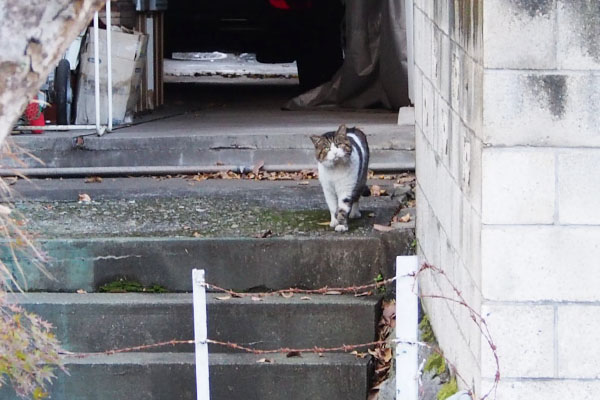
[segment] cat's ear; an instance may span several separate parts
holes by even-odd
[[[313,143],[316,148],[322,139],[322,137],[318,135],[314,135],[310,136],[310,138]]]
[[[347,129],[345,125],[343,124],[339,126],[338,130],[337,130],[335,135],[338,136],[345,137],[347,133]]]

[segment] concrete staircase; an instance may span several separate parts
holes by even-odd
[[[57,280],[49,279],[24,262],[29,293],[11,295],[11,299],[51,321],[64,348],[76,354],[65,361],[70,375],[60,373],[51,390],[51,399],[195,399],[194,358],[191,345],[163,347],[144,352],[103,355],[102,351],[178,339],[192,339],[191,268],[205,268],[208,283],[243,291],[280,289],[293,286],[308,288],[342,286],[372,282],[377,275],[392,276],[394,256],[410,252],[411,230],[382,233],[372,230],[372,224],[388,222],[401,199],[375,196],[364,201],[365,217],[352,225],[349,234],[339,235],[318,224],[328,218],[317,182],[306,185],[293,182],[204,181],[199,183],[183,179],[117,178],[86,185],[83,180],[37,181],[35,190],[21,182],[16,185],[23,197],[17,206],[26,218],[36,222],[41,244],[52,258],[49,270]],[[267,296],[258,301],[247,298],[218,299],[223,295],[211,292],[208,297],[209,338],[240,343],[257,348],[332,346],[373,341],[379,314],[380,297],[355,297],[351,295],[309,295],[310,299]],[[221,347],[210,347],[211,399],[224,399],[365,399],[369,385],[370,361],[342,353],[320,355],[305,353],[301,357],[267,356],[272,363],[257,362],[262,356],[242,353]],[[97,293],[101,285],[123,277],[146,285],[161,284],[169,293]],[[77,194],[85,192],[94,200],[89,204],[76,204]],[[15,398],[6,387],[0,390],[1,399]],[[270,229],[272,237],[255,237]],[[92,353],[81,358],[77,353]]]

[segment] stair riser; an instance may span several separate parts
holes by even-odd
[[[252,365],[220,364],[210,363],[210,382],[211,400],[279,400],[283,399],[298,400],[364,400],[366,396],[368,369],[365,365],[301,365],[256,364]],[[195,369],[193,363],[181,364],[125,365],[67,365],[70,376],[60,373],[58,380],[51,388],[51,399],[56,400],[129,400],[133,399],[156,400],[196,400],[195,381]],[[7,400],[18,400],[6,387],[0,390],[0,398]]]
[[[208,305],[208,336],[212,339],[246,344],[253,343],[253,347],[261,349],[288,347],[310,348],[315,346],[328,347],[374,341],[376,322],[379,308],[376,299],[366,299],[360,302],[354,301],[350,304],[318,304],[318,295],[314,300],[291,304],[282,299],[276,303],[236,304],[237,299],[225,300],[211,300]],[[192,304],[126,304],[122,304],[26,304],[25,308],[41,316],[56,327],[56,334],[64,349],[75,352],[100,352],[117,348],[123,348],[172,340],[188,340],[194,338]],[[194,350],[192,345],[163,346],[145,351],[169,352],[188,352]],[[227,347],[211,346],[210,352],[233,352]],[[161,295],[153,295],[157,302]]]
[[[23,262],[26,278],[26,286],[29,290],[52,291],[95,291],[99,286],[123,277],[140,282],[145,285],[159,284],[171,291],[191,291],[191,269],[196,268],[205,269],[207,282],[223,287],[244,290],[259,287],[278,289],[293,287],[312,288],[346,286],[369,283],[380,273],[386,276],[393,275],[395,256],[408,253],[412,237],[411,232],[397,231],[366,238],[346,236],[321,238],[223,239],[156,239],[134,238],[128,239],[52,240],[40,242],[52,260],[48,268],[55,280],[50,279],[33,266]]]

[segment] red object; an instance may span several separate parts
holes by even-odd
[[[37,102],[30,102],[25,110],[25,117],[29,125],[34,126],[45,126],[45,121],[43,112]],[[41,130],[32,130],[33,134],[40,134],[44,132]]]
[[[312,0],[269,0],[269,2],[273,7],[284,10],[297,9],[306,9],[312,7]]]

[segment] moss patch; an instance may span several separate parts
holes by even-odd
[[[437,400],[444,400],[458,392],[458,388],[456,379],[455,377],[450,380],[450,381],[446,383],[442,386],[437,394]]]
[[[432,353],[428,358],[425,364],[424,369],[427,373],[431,371],[438,375],[442,375],[446,370],[446,364],[445,359],[442,354],[438,353]]]
[[[421,340],[427,343],[433,343],[436,341],[434,333],[429,320],[428,316],[425,314],[419,324],[419,329],[421,333]]]
[[[144,286],[138,282],[122,279],[105,284],[99,287],[98,291],[104,293],[136,293],[140,292],[149,293],[164,293],[168,291],[162,286],[156,284],[149,286]]]

